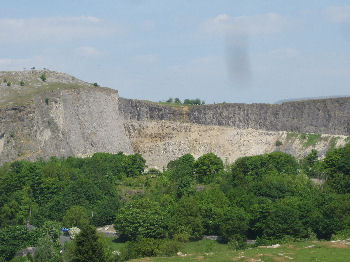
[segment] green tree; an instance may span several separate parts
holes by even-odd
[[[297,238],[304,238],[308,236],[308,232],[306,227],[302,224],[301,213],[298,206],[300,204],[300,200],[296,198],[285,198],[278,201],[274,204],[270,214],[263,223],[263,237],[270,239],[281,239],[286,236]]]
[[[194,193],[193,185],[195,181],[194,172],[194,165],[195,161],[194,157],[190,154],[185,154],[179,158],[168,163],[168,169],[170,174],[170,178],[172,182],[172,187],[176,197],[180,198],[184,195],[188,195]]]
[[[61,247],[60,244],[56,241],[52,240],[51,236],[46,235],[46,236],[38,240],[38,244],[35,250],[34,257],[35,262],[58,262],[62,261],[59,251],[60,252]]]
[[[224,209],[223,213],[223,217],[221,222],[220,225],[220,231],[223,238],[223,241],[227,242],[233,240],[237,240],[241,241],[246,240],[249,226],[249,215],[242,209],[237,207],[231,206],[233,207],[228,207]]]
[[[350,143],[344,147],[335,149],[328,151],[325,158],[322,162],[322,166],[326,177],[326,186],[335,192],[344,194],[345,193],[350,193]]]
[[[179,98],[175,98],[174,101],[175,104],[182,104],[181,100]]]
[[[87,211],[84,207],[80,206],[73,206],[67,211],[65,217],[64,215],[63,220],[64,226],[69,227],[76,227],[81,228],[89,224],[90,222],[90,218]]]
[[[105,254],[105,248],[100,240],[94,227],[90,225],[85,225],[75,239],[74,257],[73,261],[78,262],[102,262],[107,261]]]
[[[179,200],[173,208],[172,212],[172,216],[170,220],[169,226],[169,230],[172,235],[186,233],[190,236],[190,239],[195,240],[200,239],[204,231],[202,218],[200,212],[199,206],[197,200],[192,196],[184,196]]]
[[[26,226],[11,226],[0,229],[0,261],[4,260],[8,261],[20,250],[27,247],[31,246],[35,246],[40,235],[40,232],[36,230],[30,231],[27,230]]]
[[[244,157],[240,158],[236,161],[232,167],[232,172],[233,184],[239,185],[237,184],[248,186],[252,181],[259,180],[267,174],[283,174],[296,175],[299,166],[296,160],[293,156],[280,152],[273,152],[273,153],[254,156]]]
[[[207,153],[198,158],[194,165],[195,171],[195,172],[198,176],[199,181],[202,182],[208,182],[212,181],[213,176],[214,176],[220,172],[224,168],[223,161],[217,156],[213,153]]]
[[[224,216],[224,212],[225,208],[229,206],[229,201],[223,192],[217,187],[213,187],[196,193],[195,197],[198,202],[204,230],[204,234],[209,235],[220,235],[220,225],[222,221]]]
[[[140,155],[142,154],[133,154],[127,156],[125,168],[127,170],[125,171],[128,177],[134,177],[143,174],[144,170],[146,167],[145,163],[146,163],[145,159]]]
[[[149,238],[162,238],[166,237],[167,213],[165,209],[160,206],[157,202],[144,198],[145,199],[134,200],[127,203],[125,207],[121,208],[117,213],[114,226],[116,230],[120,234],[120,238],[124,240],[135,240],[138,236]]]

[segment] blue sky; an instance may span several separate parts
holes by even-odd
[[[285,99],[331,96],[350,96],[350,1],[324,0],[218,0],[214,1],[204,0],[99,0],[49,0],[2,0],[0,12],[0,70],[21,70],[34,66],[68,73],[88,82],[95,82],[118,90],[121,96],[155,101],[164,100],[170,97],[191,98],[201,98],[208,103],[219,102],[271,103]]]

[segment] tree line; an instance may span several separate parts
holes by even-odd
[[[0,169],[0,259],[9,261],[19,249],[32,245],[42,247],[49,244],[52,248],[51,261],[62,261],[62,256],[57,253],[57,229],[62,226],[69,227],[77,226],[83,230],[67,249],[65,261],[87,261],[78,257],[88,242],[105,255],[97,261],[118,261],[145,256],[172,255],[181,249],[182,242],[199,240],[204,235],[218,235],[221,242],[228,243],[238,249],[246,248],[246,239],[255,239],[257,245],[261,245],[305,239],[329,239],[336,237],[350,237],[350,143],[343,147],[330,150],[324,159],[319,160],[315,150],[302,159],[298,160],[292,156],[281,152],[239,158],[231,165],[223,163],[222,159],[210,152],[196,159],[189,153],[169,163],[164,170],[151,169],[146,172],[145,160],[138,154],[132,155],[99,153],[87,158],[52,158],[47,161],[42,160],[34,162],[20,161],[5,164]],[[118,241],[126,242],[120,254],[112,255],[96,233],[94,227],[113,223],[119,235]],[[38,228],[29,232],[24,225],[27,221]],[[309,178],[317,178],[325,183],[315,184]],[[95,238],[94,242],[84,241],[88,238]],[[135,193],[135,188],[139,188],[139,193]]]

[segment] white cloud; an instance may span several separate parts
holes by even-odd
[[[33,42],[52,41],[68,41],[85,38],[100,37],[121,33],[123,31],[121,27],[117,25],[108,24],[95,17],[89,16],[80,16],[76,17],[55,17],[39,18],[17,19],[0,19],[0,42],[25,42],[29,41]]]
[[[350,6],[330,6],[332,7],[328,7],[325,12],[329,20],[336,23],[350,23]]]
[[[205,32],[209,33],[213,33],[223,35],[227,34],[244,35],[250,35],[273,34],[278,33],[285,29],[290,23],[289,19],[286,18],[274,13],[269,13],[253,16],[245,16],[231,17],[226,14],[221,14],[214,18],[209,19],[202,24],[202,28]]]
[[[97,57],[101,55],[102,53],[102,52],[93,47],[89,46],[82,46],[78,48],[77,47],[76,51],[78,55],[86,57]]]
[[[19,70],[28,69],[34,66],[38,68],[46,67],[45,66],[45,58],[42,56],[33,56],[35,57],[23,58],[19,58],[13,59],[15,58],[0,58],[0,71],[6,71]]]

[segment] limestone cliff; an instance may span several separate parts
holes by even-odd
[[[242,129],[252,128],[259,130],[280,131],[342,135],[350,136],[350,98],[339,98],[301,101],[278,104],[251,104],[225,103],[213,105],[192,106],[188,107],[163,106],[155,103],[120,98],[120,109],[125,119],[132,120],[142,121],[152,120],[156,121],[161,120],[186,122],[204,125],[230,126]]]
[[[197,157],[205,153],[214,152],[227,162],[231,162],[241,156],[260,154],[280,150],[301,157],[315,148],[323,155],[331,147],[345,145],[350,134],[350,98],[343,98],[290,102],[279,105],[259,104],[225,104],[194,106],[169,106],[151,102],[120,98],[115,90],[95,86],[65,74],[45,70],[41,71],[32,70],[23,72],[0,72],[0,163],[21,159],[33,160],[41,157],[46,158],[50,156],[87,156],[97,152],[110,152],[141,153],[145,158],[149,166],[162,167],[172,160],[186,153],[190,153]]]
[[[73,85],[63,86],[55,89],[43,88],[40,93],[36,93],[23,105],[8,105],[0,108],[0,160],[1,164],[7,161],[22,159],[36,159],[40,157],[46,158],[50,156],[86,156],[98,152],[106,152],[117,153],[121,151],[128,153],[132,153],[130,141],[126,136],[123,124],[123,119],[118,110],[118,93],[114,90],[96,87],[86,84],[82,84],[77,87],[69,88]]]

